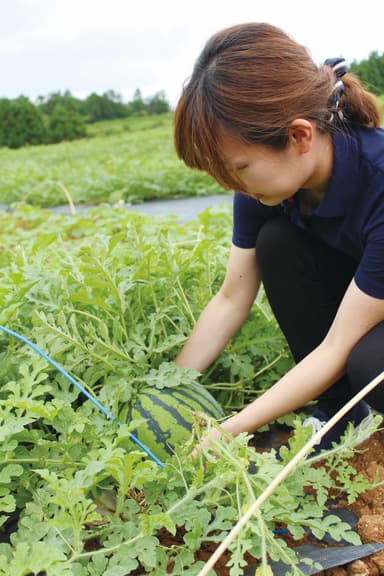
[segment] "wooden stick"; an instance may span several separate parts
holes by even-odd
[[[274,479],[264,492],[258,497],[243,516],[242,516],[210,558],[204,567],[197,576],[207,576],[211,569],[252,516],[256,513],[267,498],[272,494],[275,489],[291,472],[299,462],[302,459],[306,456],[313,447],[343,416],[380,383],[384,378],[384,371],[371,381],[347,403],[311,438]]]

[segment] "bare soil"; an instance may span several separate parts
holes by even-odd
[[[349,509],[358,517],[357,530],[363,543],[384,543],[384,484],[374,489],[369,490],[361,494],[355,503],[349,505],[343,501],[343,506]],[[384,482],[384,430],[380,430],[359,446],[355,454],[349,461],[357,471],[372,483]],[[380,551],[367,558],[355,561],[349,565],[330,570],[324,572],[324,576],[350,576],[354,575],[367,576],[378,576],[384,574],[384,551]]]

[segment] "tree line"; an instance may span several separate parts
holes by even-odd
[[[102,94],[93,93],[83,100],[74,97],[70,91],[53,93],[46,97],[40,96],[34,104],[29,98],[22,96],[14,99],[0,98],[0,147],[18,148],[27,145],[45,144],[56,143],[67,140],[73,140],[87,136],[87,124],[111,119],[158,114],[170,111],[170,105],[163,90],[148,98],[143,98],[141,91],[137,88],[132,101],[124,102],[120,94],[110,90]]]

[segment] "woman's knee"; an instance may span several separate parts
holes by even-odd
[[[373,328],[364,336],[359,341],[353,349],[349,357],[347,365],[347,372],[351,386],[351,391],[354,396],[357,393],[382,372],[384,371],[384,322],[381,322]],[[384,413],[384,379],[364,398],[372,408]]]

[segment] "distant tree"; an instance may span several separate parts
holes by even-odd
[[[82,110],[82,101],[73,96],[69,90],[64,91],[63,93],[59,92],[52,93],[45,97],[41,96],[38,97],[36,104],[45,115],[50,116],[58,105],[68,107],[80,114]]]
[[[148,114],[160,114],[165,113],[170,111],[170,106],[165,93],[162,89],[162,91],[157,92],[151,97],[146,100],[146,105]]]
[[[6,146],[10,148],[18,148],[26,145],[41,144],[46,141],[47,134],[43,119],[41,114],[37,107],[26,97],[20,96],[19,98],[11,100],[7,99],[0,100],[0,146]]]
[[[120,95],[112,90],[110,90],[101,95],[94,93],[90,94],[83,103],[82,111],[86,116],[88,122],[96,122],[102,120],[117,118],[121,118],[127,116],[129,112],[127,106],[124,104]]]
[[[12,117],[12,101],[4,98],[0,100],[0,147],[8,146],[8,140],[13,118]]]
[[[140,89],[136,89],[134,93],[134,95],[133,100],[128,103],[128,105],[129,115],[136,116],[142,116],[147,114],[147,107],[142,96],[141,90]]]
[[[357,75],[367,87],[371,91],[376,95],[380,95],[384,94],[384,53],[380,55],[376,50],[369,55],[369,58],[360,62],[353,61],[350,66],[350,71]]]
[[[50,143],[57,143],[66,140],[75,140],[86,136],[86,128],[84,119],[78,112],[76,108],[71,105],[71,103],[63,103],[56,105],[49,117],[48,124],[48,138]]]
[[[102,95],[107,98],[112,102],[116,104],[123,104],[124,106],[123,102],[122,95],[119,93],[111,89],[109,90],[108,90]]]
[[[47,139],[49,143],[56,143],[65,140],[72,140],[86,136],[86,129],[82,109],[83,101],[74,97],[70,91],[66,90],[64,93],[58,92],[49,94],[47,97],[39,96],[37,100],[36,104],[39,109],[44,115],[47,127]]]

